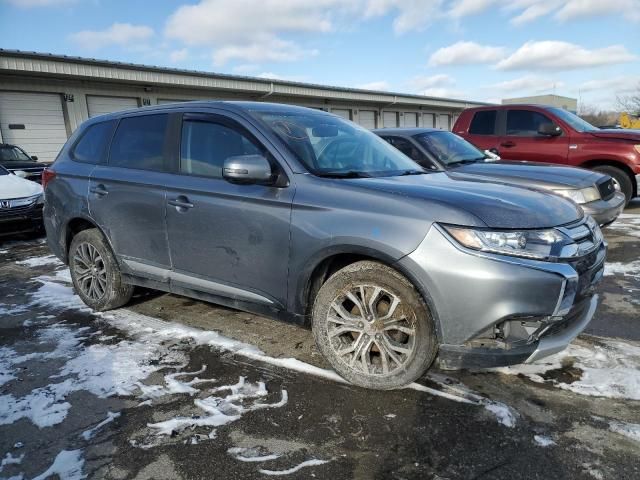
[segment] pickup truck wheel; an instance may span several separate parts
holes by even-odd
[[[595,166],[593,170],[606,174],[612,177],[614,181],[615,188],[620,191],[626,196],[625,205],[629,203],[633,195],[633,187],[632,182],[628,175],[621,169],[610,165]]]
[[[72,240],[69,252],[69,266],[74,287],[76,292],[86,305],[97,311],[104,311],[117,308],[127,303],[133,294],[134,287],[123,282],[118,265],[110,248],[100,231],[96,229],[88,229],[80,232]]]
[[[312,329],[317,346],[338,373],[350,383],[367,388],[387,390],[405,386],[423,375],[432,363],[438,350],[433,320],[429,309],[419,293],[407,279],[394,269],[373,261],[361,261],[350,265],[333,274],[320,289],[314,303],[312,314]]]

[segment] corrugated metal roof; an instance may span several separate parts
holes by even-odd
[[[311,97],[380,103],[412,105],[417,106],[448,107],[457,109],[488,104],[463,100],[331,86],[281,80],[260,78],[137,64],[45,53],[0,49],[0,71],[9,71],[15,73],[26,73],[45,74],[59,77],[90,78],[104,80],[132,82],[148,85],[163,85],[190,88],[217,89],[280,95]]]

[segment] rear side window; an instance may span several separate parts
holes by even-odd
[[[71,151],[71,156],[74,160],[85,163],[98,164],[103,160],[110,137],[113,131],[114,121],[96,123],[88,127]]]
[[[527,110],[509,110],[507,113],[507,121],[506,134],[513,136],[537,136],[539,127],[542,124],[551,122],[545,115],[538,112]]]
[[[483,110],[475,112],[475,113],[469,128],[469,133],[479,135],[494,135],[496,122],[497,112],[496,110]]]
[[[120,121],[111,145],[109,163],[112,166],[136,169],[160,171],[164,170],[164,157],[163,157],[165,138],[168,122],[168,114],[159,114],[124,118]]]
[[[222,178],[222,172],[224,161],[228,158],[233,156],[257,154],[263,153],[259,147],[243,132],[229,126],[209,121],[184,120],[182,130],[180,171],[187,174],[217,178]]]

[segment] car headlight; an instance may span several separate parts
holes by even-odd
[[[39,194],[36,198],[36,199],[35,203],[39,205],[45,204],[44,203],[44,194]]]
[[[555,229],[511,231],[487,230],[466,227],[448,226],[443,225],[446,231],[458,242],[463,246],[471,249],[488,252],[534,259],[546,259],[559,256],[563,246],[571,240]]]
[[[588,187],[580,189],[559,189],[553,191],[556,193],[572,200],[578,204],[583,204],[591,202],[597,200],[601,198],[599,191],[594,187]]]

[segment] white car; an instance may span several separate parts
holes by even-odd
[[[15,174],[11,173],[5,168],[0,165],[0,236],[17,233],[39,231],[43,229],[42,213],[43,203],[43,190],[40,184],[22,178],[19,172]]]

